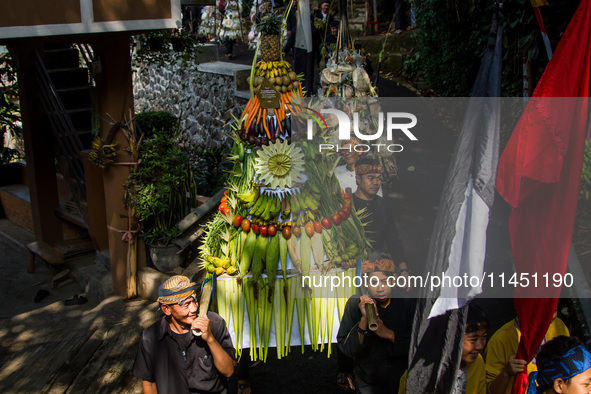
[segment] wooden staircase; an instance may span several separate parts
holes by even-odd
[[[71,120],[84,149],[88,149],[92,141],[93,87],[92,78],[87,68],[81,65],[79,50],[75,47],[70,45],[51,45],[47,44],[44,50],[44,63],[53,84],[59,97],[63,104],[67,114]]]

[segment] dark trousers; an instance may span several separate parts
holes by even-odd
[[[354,360],[351,358],[347,356],[337,347],[337,353],[338,371],[340,372],[349,373],[353,373],[354,369]]]
[[[405,12],[404,1],[402,0],[396,0],[395,5],[395,28],[398,29],[403,29],[403,31],[406,27],[405,18]]]
[[[295,66],[295,70],[296,74],[304,73],[304,83],[303,87],[305,91],[305,95],[309,96],[313,93],[314,79],[314,52],[307,52],[305,49],[295,48],[294,57]]]
[[[234,53],[233,52],[233,47],[236,42],[236,40],[234,39],[230,39],[226,38],[224,42],[225,47],[226,49],[225,53],[226,55]]]
[[[355,376],[356,392],[358,394],[389,394],[398,392],[398,382],[390,382],[381,385],[377,384],[370,384],[364,381],[358,376]]]

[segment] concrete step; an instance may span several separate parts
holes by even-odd
[[[94,253],[74,259],[67,260],[65,264],[69,267],[75,279],[85,291],[90,298],[99,302],[113,295],[114,295],[112,280],[112,276],[110,270],[102,264],[99,263],[96,255]]]
[[[229,76],[234,76],[235,86],[235,90],[240,91],[248,90],[249,86],[246,79],[250,76],[251,68],[250,66],[226,62],[216,61],[217,62],[203,63],[198,66],[198,71]]]

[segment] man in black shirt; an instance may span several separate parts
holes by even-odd
[[[353,195],[353,204],[356,211],[365,208],[369,216],[367,220],[369,223],[365,227],[366,236],[374,241],[373,250],[389,253],[398,268],[400,275],[408,277],[409,268],[403,246],[399,236],[393,212],[388,202],[377,194],[381,187],[381,181],[382,167],[374,159],[368,158],[360,158],[355,165],[355,172],[357,188]]]
[[[141,379],[144,393],[227,393],[227,378],[233,374],[235,350],[224,320],[214,312],[208,312],[206,316],[197,316],[198,305],[195,293],[196,285],[184,276],[176,275],[163,282],[159,289],[158,301],[165,316],[143,331],[133,369],[134,375]],[[194,336],[193,330],[201,331],[201,336]]]
[[[347,301],[337,336],[338,345],[340,350],[355,361],[355,370],[356,392],[361,393],[397,393],[400,378],[408,366],[408,357],[415,305],[415,299],[395,298],[395,270],[394,263],[386,253],[373,253],[361,266],[361,273],[367,276],[369,285],[364,296],[354,295]],[[374,306],[377,313],[377,329],[370,332],[366,312],[366,303]]]

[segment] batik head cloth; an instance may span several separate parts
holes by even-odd
[[[527,394],[541,393],[536,386],[544,386],[551,385],[557,379],[561,379],[566,380],[591,368],[591,354],[582,344],[568,351],[559,359],[553,360],[546,364],[536,372],[532,372],[529,376],[529,381]]]
[[[382,260],[368,261],[363,261],[361,265],[361,274],[369,274],[378,271],[390,273],[395,273],[395,265],[393,261],[389,259],[380,259]]]
[[[382,166],[378,164],[356,164],[355,167],[355,174],[358,176],[364,175],[372,173],[381,174],[383,170],[382,171]]]
[[[195,295],[196,284],[192,282],[185,276],[179,275],[175,275],[164,281],[160,286],[158,290],[158,297],[157,301],[162,304],[180,304],[189,297]]]

